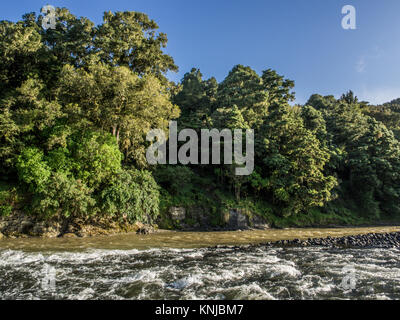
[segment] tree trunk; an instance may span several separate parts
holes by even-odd
[[[235,192],[236,200],[239,201],[240,201],[240,186],[235,186]]]

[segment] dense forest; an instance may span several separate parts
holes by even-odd
[[[351,224],[394,219],[400,215],[400,99],[378,106],[361,101],[350,91],[340,97],[312,95],[305,105],[295,105],[294,82],[267,67],[259,74],[248,66],[236,65],[220,84],[215,78],[205,79],[197,68],[186,73],[180,83],[172,83],[166,76],[167,72],[179,70],[172,57],[164,53],[168,36],[158,31],[158,25],[145,14],[134,12],[106,12],[100,26],[83,17],[78,18],[64,8],[57,10],[56,29],[42,29],[42,17],[29,12],[18,22],[0,21],[0,216],[8,216],[19,210],[44,219],[56,218],[63,219],[105,217],[132,222],[158,223],[161,227],[180,228],[179,224],[171,220],[167,212],[170,207],[201,207],[211,226],[222,225],[224,211],[231,208],[242,208],[250,215],[259,215],[274,226],[326,224],[332,223]],[[234,173],[236,165],[149,165],[146,160],[146,149],[150,146],[145,136],[153,127],[168,130],[170,120],[177,120],[179,128],[253,129],[255,133],[255,168],[250,176],[238,176]],[[185,224],[197,224],[191,217],[187,217]]]

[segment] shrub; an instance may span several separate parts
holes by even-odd
[[[80,179],[91,188],[97,189],[103,182],[108,181],[116,174],[121,171],[121,164],[123,157],[119,149],[116,139],[111,134],[102,132],[88,132],[84,133],[75,134],[69,143],[69,147],[73,160],[72,164],[73,168],[73,173],[76,179]]]
[[[158,216],[159,212],[159,188],[150,172],[146,171],[132,170],[126,170],[117,175],[110,186],[105,189],[101,194],[102,209],[106,213],[120,218],[125,217],[131,222],[139,221],[146,222],[150,222]]]
[[[72,217],[86,217],[96,213],[96,202],[91,196],[92,191],[83,183],[79,180],[69,177],[64,173],[57,172],[52,174],[45,189],[41,193],[36,195],[34,201],[34,209],[41,214],[45,216],[59,215],[67,218]]]
[[[19,178],[27,184],[28,184],[31,192],[39,192],[43,191],[51,174],[50,168],[44,160],[44,156],[43,152],[37,148],[25,148],[22,152],[17,159],[17,165],[16,165]]]
[[[6,216],[10,215],[13,209],[12,205],[9,203],[11,195],[10,192],[6,191],[1,191],[0,194],[0,216]]]
[[[162,166],[157,169],[154,174],[156,181],[172,195],[181,195],[185,193],[191,193],[193,187],[192,182],[194,178],[194,174],[192,170],[188,167],[184,166],[172,166]]]
[[[4,217],[9,216],[12,212],[17,202],[19,201],[17,192],[16,188],[8,186],[6,186],[6,188],[2,190],[1,189],[3,188],[0,188],[0,216]]]

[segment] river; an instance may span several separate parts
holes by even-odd
[[[210,246],[252,244],[285,239],[349,235],[362,233],[399,231],[400,227],[379,227],[375,228],[299,229],[230,232],[163,232],[145,236],[132,234],[89,238],[31,239],[14,239],[0,240],[0,299],[289,299],[400,299],[400,249],[363,249],[306,247],[270,247],[260,246],[245,248],[210,248]]]

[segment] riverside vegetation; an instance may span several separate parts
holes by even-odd
[[[173,58],[163,52],[168,38],[147,15],[136,12],[104,13],[103,23],[97,26],[87,18],[78,18],[64,8],[57,8],[56,29],[41,28],[43,17],[29,12],[19,22],[0,21],[0,231],[8,236],[20,234],[55,236],[72,232],[78,234],[86,227],[96,231],[112,226],[118,230],[136,230],[143,223],[171,229],[190,228],[225,228],[232,211],[274,227],[372,223],[397,219],[400,215],[400,99],[377,107],[361,101],[350,91],[338,98],[313,94],[305,105],[289,105],[295,99],[294,83],[270,68],[258,74],[248,66],[236,65],[221,83],[214,78],[204,79],[199,69],[191,69],[178,84],[166,79],[167,71],[178,71]],[[167,131],[170,120],[177,120],[180,129],[192,128],[199,132],[202,128],[255,129],[255,168],[250,176],[238,176],[234,173],[237,165],[148,165],[145,155],[149,145],[145,136],[150,129],[157,128]],[[174,219],[170,208],[183,208],[185,213],[182,219]]]

